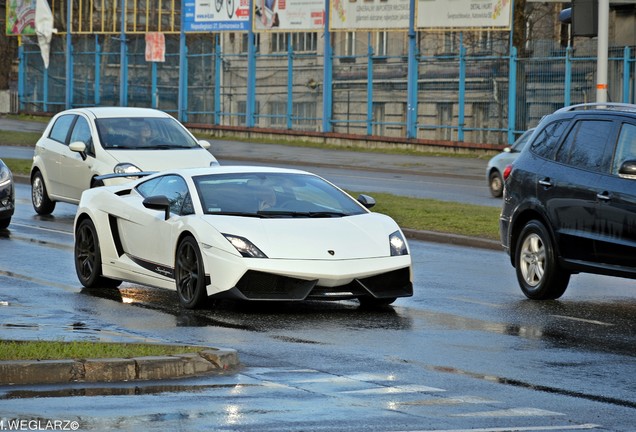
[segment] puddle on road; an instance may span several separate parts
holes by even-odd
[[[112,396],[122,396],[153,395],[165,393],[200,393],[207,390],[222,389],[240,389],[250,387],[257,387],[261,384],[225,384],[203,385],[179,385],[175,384],[149,385],[135,385],[115,384],[111,387],[103,386],[92,386],[92,383],[73,383],[71,387],[59,388],[37,389],[38,390],[23,389],[10,390],[0,394],[0,400],[19,399],[46,398],[83,397]],[[78,387],[78,385],[84,385],[89,387]],[[108,383],[99,383],[103,385]]]

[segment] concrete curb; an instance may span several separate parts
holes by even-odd
[[[181,354],[166,356],[139,357],[126,359],[122,358],[87,359],[52,360],[0,361],[0,386],[15,385],[46,384],[54,384],[78,382],[109,382],[155,380],[181,378],[213,373],[227,372],[238,368],[240,364],[237,351],[231,349],[207,348],[197,353]]]

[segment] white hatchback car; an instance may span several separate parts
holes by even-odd
[[[44,215],[52,213],[57,201],[77,204],[83,191],[92,187],[125,182],[126,178],[118,178],[101,181],[95,178],[101,175],[115,173],[135,173],[145,171],[159,171],[168,169],[217,166],[218,162],[208,150],[211,145],[206,141],[198,140],[179,122],[170,115],[159,110],[144,108],[96,107],[66,110],[53,117],[36,145],[31,171],[32,199],[33,207],[38,214]]]

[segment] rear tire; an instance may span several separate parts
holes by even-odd
[[[490,192],[492,196],[497,198],[503,196],[503,190],[504,184],[503,179],[500,173],[496,171],[491,172],[489,176],[489,186]]]
[[[54,211],[56,203],[49,198],[45,184],[42,175],[40,171],[36,171],[33,175],[31,180],[32,192],[32,202],[34,210],[40,215],[49,215]]]
[[[176,288],[180,303],[184,307],[188,309],[193,309],[201,307],[207,299],[206,278],[202,256],[195,238],[188,236],[183,239],[179,244],[176,252],[175,263],[175,276]]]
[[[79,224],[75,233],[74,259],[77,276],[82,285],[88,288],[103,287],[113,288],[120,285],[122,281],[106,278],[102,276],[102,263],[99,242],[94,224],[91,219],[84,219]]]
[[[517,244],[515,256],[515,264],[517,279],[522,291],[528,298],[536,300],[549,300],[556,299],[562,296],[568,285],[570,277],[570,273],[562,269],[558,263],[554,246],[550,234],[541,222],[532,220],[525,225],[520,234]]]

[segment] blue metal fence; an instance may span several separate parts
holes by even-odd
[[[334,34],[317,36],[318,49],[297,49],[291,34],[279,34],[274,51],[271,34],[268,49],[260,43],[260,35],[251,32],[230,34],[166,34],[166,62],[160,63],[144,61],[145,40],[142,34],[127,34],[124,44],[118,35],[78,35],[53,37],[50,66],[44,69],[37,43],[27,40],[19,49],[19,109],[24,112],[56,112],[69,107],[101,105],[150,106],[172,113],[182,121],[222,126],[237,126],[302,131],[346,133],[367,136],[413,138],[502,144],[511,142],[517,133],[535,125],[541,117],[564,105],[594,101],[596,60],[594,56],[579,54],[571,48],[563,49],[551,41],[543,44],[554,48],[538,51],[532,57],[518,58],[515,51],[501,55],[469,55],[464,44],[453,55],[422,55],[414,49],[408,36],[408,49],[397,54],[379,55],[374,52],[371,33],[358,38],[360,46],[355,55],[334,54],[330,45]],[[635,56],[629,46],[612,49],[609,61],[610,100],[635,103]],[[414,33],[415,40],[424,37]]]

